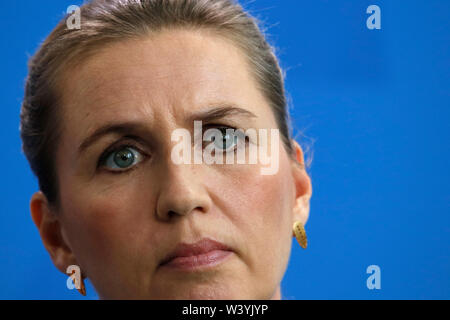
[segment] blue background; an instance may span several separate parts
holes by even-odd
[[[265,21],[272,43],[276,45],[282,66],[287,72],[286,87],[290,95],[294,130],[305,147],[310,146],[314,156],[310,170],[313,186],[310,219],[306,227],[310,246],[304,251],[294,242],[291,259],[282,286],[285,299],[450,299],[449,117],[450,97],[449,85],[450,1],[350,0],[279,1],[257,0],[245,5],[251,12]],[[0,23],[2,74],[0,81],[2,120],[0,131],[2,139],[3,182],[0,186],[0,299],[86,299],[66,288],[66,276],[56,270],[42,244],[29,212],[29,198],[37,189],[37,183],[20,148],[19,115],[28,58],[60,19],[69,5],[82,3],[74,0],[44,1],[25,0],[20,1],[0,1]],[[368,30],[366,26],[366,7],[376,3],[381,9],[381,30]],[[381,290],[368,290],[366,268],[373,264],[381,267]],[[98,298],[89,283],[87,300]]]

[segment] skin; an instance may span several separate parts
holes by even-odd
[[[65,74],[60,84],[62,91],[61,121],[64,125],[57,150],[56,162],[60,189],[60,206],[54,207],[39,190],[31,199],[31,212],[44,244],[57,268],[64,273],[69,265],[79,265],[84,277],[88,277],[102,299],[281,299],[280,286],[290,255],[292,239],[292,226],[295,221],[307,222],[312,186],[303,164],[303,152],[295,142],[295,155],[290,158],[281,142],[279,150],[279,171],[273,175],[260,175],[261,164],[206,165],[175,165],[169,156],[175,143],[171,141],[171,133],[180,127],[193,131],[193,122],[188,120],[192,112],[200,112],[222,103],[232,104],[253,113],[257,117],[229,116],[214,123],[245,129],[278,128],[268,103],[251,76],[244,54],[228,40],[205,31],[170,30],[138,40],[128,40],[109,45]],[[141,127],[127,134],[137,136],[143,160],[126,172],[117,173],[106,167],[97,167],[98,159],[104,150],[122,138],[124,134],[113,134],[102,137],[80,153],[77,147],[97,128],[112,121],[138,121]],[[184,273],[161,268],[160,263],[180,242],[193,243],[205,237],[219,241],[231,247],[234,253],[221,264],[205,270]]]

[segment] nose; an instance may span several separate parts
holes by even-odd
[[[161,181],[161,186],[156,208],[158,220],[167,221],[178,216],[185,216],[195,211],[205,213],[209,211],[211,206],[211,199],[208,193],[199,173],[201,165],[189,164],[172,164],[167,165]]]

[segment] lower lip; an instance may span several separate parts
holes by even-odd
[[[165,267],[182,271],[190,271],[207,268],[213,267],[225,261],[232,253],[231,251],[219,250],[214,250],[200,255],[184,257],[178,257],[171,260],[162,266]]]

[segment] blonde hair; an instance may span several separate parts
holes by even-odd
[[[256,19],[248,14],[236,1],[230,0],[93,0],[81,6],[81,29],[70,30],[66,25],[66,17],[60,21],[29,62],[29,72],[26,82],[24,99],[22,104],[20,129],[24,152],[34,173],[38,178],[40,189],[46,196],[50,203],[58,202],[58,191],[56,170],[54,160],[60,129],[58,111],[61,88],[58,88],[58,79],[64,70],[68,70],[106,44],[126,39],[139,38],[169,28],[208,29],[230,40],[243,51],[249,63],[250,71],[256,80],[257,85],[268,101],[277,121],[285,147],[292,155],[293,149],[291,141],[289,117],[287,110],[283,75],[273,49],[268,42]]]

